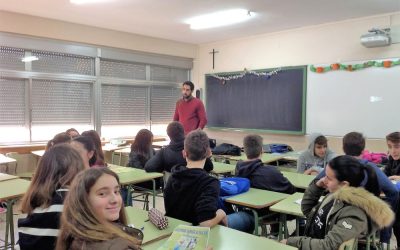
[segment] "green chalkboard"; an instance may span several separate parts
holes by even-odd
[[[280,68],[277,73],[269,76],[259,75],[263,72],[270,72],[277,69],[267,69],[254,71],[258,74],[246,74],[242,77],[224,81],[218,77],[227,77],[241,74],[244,72],[234,72],[211,74],[206,74],[206,108],[209,128],[226,128],[241,129],[264,130],[268,132],[295,134],[305,134],[307,66],[298,66],[296,67],[290,67]]]

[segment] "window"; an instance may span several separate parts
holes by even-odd
[[[181,94],[181,88],[177,87],[153,86],[151,90],[151,105],[150,103],[151,111],[151,129],[153,134],[162,135],[166,135],[166,128],[168,123],[172,121],[175,110],[175,105]]]
[[[38,80],[32,80],[32,141],[51,139],[54,135],[71,127],[78,129],[78,131],[88,130],[93,128],[92,115],[93,106],[92,95],[92,83],[88,83],[72,81]]]
[[[149,89],[148,87],[124,85],[102,85],[102,97],[101,118],[102,128],[101,132],[102,136],[107,138],[118,137],[134,137],[139,130],[143,128],[149,128],[148,111],[148,93]]]
[[[29,141],[29,127],[27,127],[27,116],[26,111],[27,107],[26,98],[26,84],[24,79],[16,79],[0,78],[0,131],[1,129],[0,138],[0,142],[1,142]]]
[[[189,70],[192,66],[192,60],[188,58],[171,57],[140,52],[97,47],[88,45],[14,35],[0,32],[0,143],[40,141],[47,141],[56,134],[73,127],[80,131],[97,128],[103,138],[134,137],[141,128],[151,129],[154,135],[166,135],[166,125],[172,121],[176,101],[180,95],[180,84],[189,79]],[[22,62],[23,57],[35,56],[38,60]],[[16,44],[30,48],[15,48]]]

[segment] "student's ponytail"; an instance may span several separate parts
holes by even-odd
[[[364,187],[366,190],[372,193],[376,196],[379,196],[381,192],[379,184],[376,173],[372,166],[366,164],[362,166],[364,167],[364,173],[367,173],[367,181]]]
[[[375,170],[370,166],[362,163],[354,157],[346,155],[336,157],[329,162],[329,166],[335,174],[337,180],[341,182],[346,181],[353,187],[358,187],[362,186],[368,191],[372,193],[377,196],[381,195],[380,194],[380,189]]]

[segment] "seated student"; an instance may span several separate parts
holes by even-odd
[[[131,151],[129,155],[129,161],[127,166],[136,168],[143,169],[146,163],[150,158],[154,156],[155,152],[155,151],[152,146],[153,139],[153,135],[152,132],[146,129],[141,129],[137,134],[133,143],[131,146]]]
[[[258,135],[247,135],[243,141],[244,151],[246,155],[247,159],[246,161],[239,161],[236,166],[235,175],[241,177],[248,178],[250,181],[251,187],[261,189],[284,193],[291,194],[295,192],[295,188],[282,174],[275,166],[266,165],[261,161],[261,157],[263,150],[263,138]]]
[[[57,250],[78,249],[124,249],[140,249],[141,242],[143,238],[143,233],[139,230],[133,228],[127,227],[127,221],[120,193],[120,187],[118,175],[104,166],[97,168],[90,168],[77,175],[72,184],[68,195],[65,201],[64,209],[61,220],[61,227],[59,236],[57,242]]]
[[[80,136],[79,132],[74,128],[69,128],[71,129],[66,130],[66,133],[72,138],[74,138]]]
[[[165,184],[170,175],[171,168],[176,165],[186,165],[186,161],[182,154],[182,151],[184,147],[184,140],[185,138],[183,125],[180,123],[175,121],[168,124],[167,129],[167,133],[170,139],[170,144],[166,147],[161,149],[156,153],[154,157],[150,158],[145,165],[145,170],[148,172],[166,172]],[[204,168],[207,172],[213,171],[213,165],[211,159],[207,158]]]
[[[95,164],[97,160],[96,149],[93,141],[90,137],[84,136],[78,136],[73,139],[71,143],[71,146],[77,150],[80,154],[84,162],[85,166],[85,168],[89,168]]]
[[[200,130],[196,130],[189,133],[184,142],[184,147],[183,154],[187,161],[187,166],[177,166],[173,167],[171,176],[164,191],[164,203],[167,216],[190,222],[194,225],[209,227],[220,224],[242,231],[249,232],[253,231],[253,217],[245,212],[234,213],[227,216],[223,210],[218,208],[218,204],[220,188],[220,184],[217,178],[210,176],[203,168],[207,157],[211,155],[211,151],[209,145],[209,140],[205,132]]]
[[[62,132],[57,134],[52,138],[54,139],[49,140],[47,144],[46,145],[46,151],[55,145],[63,143],[70,143],[71,141],[71,136],[69,135],[65,132]]]
[[[396,181],[400,181],[400,132],[393,132],[386,136],[389,157],[388,162],[384,169],[384,173],[387,175],[390,180]],[[397,245],[399,248],[400,244],[400,205],[398,201],[396,212],[396,219],[393,225],[393,231],[397,241]]]
[[[350,156],[338,156],[329,162],[326,168],[326,177],[319,180],[314,180],[306,190],[302,200],[301,208],[308,221],[304,236],[291,237],[281,242],[302,249],[338,249],[341,244],[350,239],[363,237],[376,232],[377,229],[389,226],[392,222],[394,218],[394,214],[389,206],[377,196],[380,192],[379,186],[375,172],[371,166],[362,164],[356,159]],[[320,203],[319,200],[326,190],[330,191]],[[365,188],[360,186],[365,179],[366,181]]]
[[[67,144],[61,144],[52,147],[44,153],[40,160],[35,174],[27,191],[22,199],[21,206],[22,213],[28,213],[26,218],[18,220],[19,244],[21,250],[54,249],[59,229],[59,218],[63,209],[63,202],[69,187],[73,179],[80,171],[84,170],[84,165],[81,157],[77,151]]]
[[[90,167],[98,167],[107,166],[107,164],[104,159],[105,159],[104,154],[102,148],[101,140],[99,135],[96,131],[92,130],[88,130],[90,131],[84,131],[82,134],[82,136],[86,136],[91,138],[94,144],[96,153],[96,162]]]
[[[327,138],[321,134],[315,133],[310,135],[310,142],[307,150],[304,151],[299,157],[297,164],[297,172],[302,173],[309,175],[316,175],[322,171],[326,165],[331,159],[335,157],[334,152],[328,149]]]
[[[373,163],[368,161],[361,158],[362,153],[365,148],[365,140],[364,136],[360,133],[356,132],[350,132],[343,137],[343,150],[345,154],[353,157],[358,160],[363,164],[367,164],[371,166],[375,172],[378,180],[379,186],[381,190],[385,195],[385,199],[391,206],[394,211],[396,211],[398,200],[398,191],[388,178],[382,171],[382,170]],[[380,241],[387,244],[390,242],[391,232],[391,228],[386,228],[383,230],[381,230],[381,234]],[[315,178],[320,179],[325,177],[325,169]]]

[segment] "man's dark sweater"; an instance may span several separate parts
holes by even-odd
[[[291,194],[295,192],[295,188],[282,174],[275,166],[264,165],[260,159],[255,160],[238,162],[236,166],[235,175],[241,177],[248,178],[250,181],[251,187],[266,190],[278,192]]]
[[[164,200],[166,215],[175,218],[185,221],[190,222],[194,225],[198,225],[200,223],[214,218],[218,209],[218,201],[220,189],[220,185],[218,179],[208,175],[205,170],[196,168],[192,169],[181,166],[176,166],[172,168],[172,174],[168,181],[167,185],[164,191]]]

